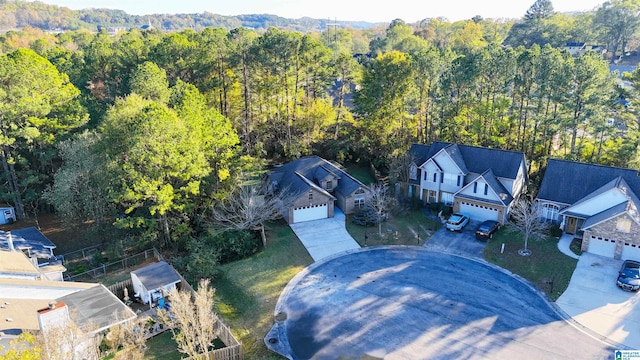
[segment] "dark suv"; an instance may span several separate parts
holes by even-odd
[[[638,291],[640,288],[640,262],[632,260],[625,260],[619,272],[619,275],[616,282],[617,286],[624,290],[631,291]]]
[[[493,233],[494,233],[499,229],[500,225],[497,221],[487,220],[480,224],[476,232],[476,239],[481,240],[486,240],[492,238]]]

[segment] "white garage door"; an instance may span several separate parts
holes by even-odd
[[[293,219],[292,223],[297,223],[301,222],[314,220],[323,219],[328,217],[328,204],[321,204],[308,207],[305,207],[294,209],[293,214]]]
[[[604,238],[591,236],[589,243],[588,252],[598,255],[609,257],[613,258],[615,254],[616,244],[615,240],[608,239]]]
[[[622,248],[621,259],[622,260],[626,260],[630,259],[633,260],[640,261],[640,246],[635,244],[625,243],[624,243]]]
[[[487,206],[483,206],[466,202],[460,202],[459,212],[468,215],[472,221],[479,221],[492,220],[499,221],[498,217],[499,209]]]

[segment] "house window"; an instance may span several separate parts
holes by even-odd
[[[624,216],[617,219],[616,230],[622,232],[629,233],[630,231],[631,223],[631,219],[628,217]]]
[[[417,178],[417,168],[413,163],[410,168],[409,174],[409,178],[413,180],[416,180]]]
[[[444,173],[440,173],[440,183],[444,183]]]
[[[313,192],[311,191],[309,191],[308,196],[308,198],[310,202],[313,201]]]
[[[437,182],[437,173],[434,173],[433,176],[433,181],[434,183]]]
[[[426,171],[424,174],[424,181],[427,181],[428,179],[428,174]]]
[[[484,193],[484,195],[488,195],[488,188],[489,190],[488,184],[485,184]]]
[[[365,199],[362,197],[358,197],[360,198],[355,198],[354,203],[354,207],[357,208],[364,208],[365,203]]]
[[[546,203],[542,205],[541,213],[541,217],[542,217],[544,221],[551,221],[553,222],[558,220],[559,207],[558,206],[553,204]]]
[[[429,189],[428,196],[428,202],[430,203],[437,202],[437,196],[436,191],[430,190]]]
[[[460,186],[461,184],[461,176],[458,176],[457,179],[457,186]]]
[[[442,192],[442,195],[441,195],[443,203],[448,206],[452,206],[453,204],[453,193]]]
[[[453,185],[457,185],[459,180],[458,179],[458,175],[449,173],[443,173],[443,181],[440,181],[446,184]]]
[[[476,193],[477,193],[477,182],[474,182],[473,192]]]
[[[333,186],[332,181],[326,181],[325,184],[325,190],[331,191],[333,188]]]

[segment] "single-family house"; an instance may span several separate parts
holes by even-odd
[[[50,262],[55,262],[60,260],[54,254],[55,244],[50,240],[35,227],[30,227],[21,229],[9,231],[0,231],[0,250],[5,250],[9,251],[18,250],[22,251],[31,259],[39,265],[44,265]]]
[[[332,217],[336,206],[346,214],[352,214],[356,208],[362,208],[371,197],[371,189],[350,175],[339,166],[318,156],[309,156],[295,160],[271,170],[268,177],[269,186],[275,193],[284,192],[291,200],[286,208],[282,210],[282,215],[289,224]]]
[[[70,321],[74,322],[82,331],[88,334],[97,334],[108,328],[135,318],[136,314],[105,287],[102,284],[13,278],[0,278],[0,343],[5,344],[24,331],[40,331],[46,328],[43,323],[41,316],[51,310],[64,307]]]
[[[606,53],[606,48],[601,45],[591,44],[587,44],[583,42],[569,42],[565,44],[564,50],[568,51],[572,56],[579,56],[583,55],[588,51],[594,51],[598,53],[602,54]]]
[[[494,220],[503,223],[508,219],[508,215],[512,201],[525,191],[528,180],[527,167],[524,154],[519,152],[434,141],[431,145],[413,144],[409,153],[412,160],[409,169],[409,177],[408,192],[410,196],[417,196],[425,203],[440,203],[453,207],[453,211],[467,214],[471,219],[479,221]]]
[[[558,223],[564,232],[582,239],[582,250],[596,254],[619,259],[633,259],[640,260],[640,214],[638,214],[640,187],[640,178],[637,170],[583,163],[557,159],[549,159],[537,198],[541,208],[541,218],[546,221]]]

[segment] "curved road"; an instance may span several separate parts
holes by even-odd
[[[264,340],[271,349],[293,359],[429,359],[433,358],[452,359],[484,358],[489,359],[604,359],[613,357],[613,349],[566,322],[537,291],[500,269],[488,264],[448,254],[429,251],[421,248],[405,247],[401,248],[369,248],[314,264],[296,276],[282,294],[276,307],[276,323]]]

